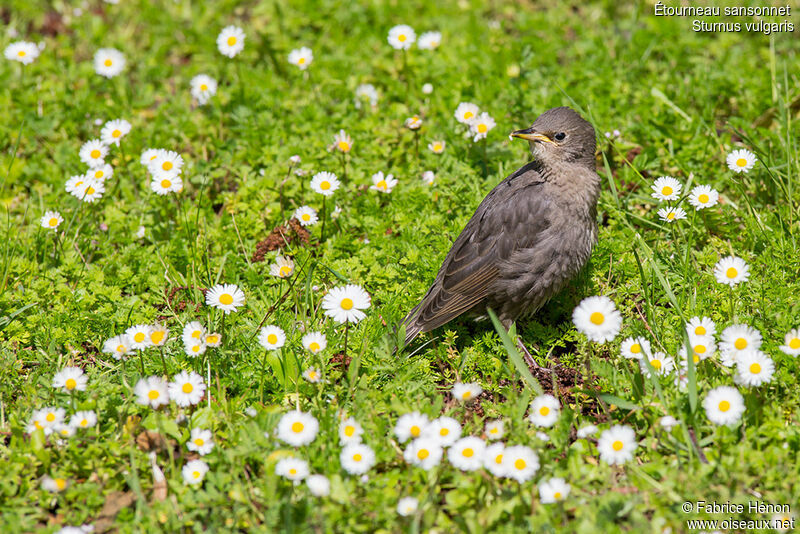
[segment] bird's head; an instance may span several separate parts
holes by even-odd
[[[541,162],[547,164],[554,164],[562,162],[573,162],[584,163],[591,168],[595,167],[594,155],[596,146],[595,130],[591,124],[569,107],[558,107],[547,110],[536,119],[530,128],[514,131],[509,136],[529,140],[532,154]]]

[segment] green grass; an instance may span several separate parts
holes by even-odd
[[[694,33],[689,18],[654,17],[647,2],[621,7],[614,3],[418,2],[162,2],[94,3],[80,16],[61,3],[11,1],[2,45],[21,39],[47,44],[32,65],[0,61],[0,200],[0,532],[55,531],[63,525],[93,524],[127,531],[503,531],[654,532],[687,530],[683,501],[799,503],[798,362],[778,350],[787,331],[800,325],[798,230],[798,43],[793,34]],[[575,370],[562,388],[563,413],[544,443],[524,417],[533,394],[489,322],[457,321],[436,332],[434,343],[393,354],[389,337],[394,327],[423,295],[455,237],[489,189],[528,160],[527,143],[506,139],[547,108],[569,104],[594,123],[598,134],[598,171],[604,182],[598,210],[600,237],[586,272],[533,319],[519,322],[517,331],[543,362]],[[757,327],[777,368],[771,383],[743,391],[748,406],[740,425],[717,429],[706,417],[700,403],[712,387],[734,384],[732,370],[719,365],[719,355],[700,364],[688,392],[678,391],[671,378],[649,379],[618,353],[621,338],[641,334],[674,357],[683,342],[683,321],[695,315],[710,316],[720,330],[735,321]],[[481,435],[485,419],[504,418],[509,444],[527,444],[538,452],[542,468],[525,484],[457,470],[445,461],[430,473],[407,465],[391,430],[399,415],[414,410],[457,417],[467,434]],[[210,405],[204,399],[191,421],[213,431],[217,446],[205,459],[211,468],[201,488],[185,486],[181,478],[190,426],[176,423],[177,406],[156,413],[137,404],[131,386],[143,375],[162,375],[162,358],[153,348],[123,364],[100,352],[104,341],[133,325],[161,320],[172,332],[165,353],[168,372],[211,366]],[[313,226],[311,244],[285,248],[298,267],[291,282],[268,276],[274,252],[263,262],[251,262],[257,244],[282,222],[279,188],[296,153],[307,176],[290,175],[283,192],[288,214],[302,203],[321,209],[321,198],[307,186],[314,171],[342,172],[341,158],[327,149],[341,128],[355,140],[343,186],[332,199],[343,210],[319,244],[320,225]],[[318,499],[274,474],[276,460],[293,452],[272,437],[280,415],[296,405],[320,419],[320,435],[295,453],[332,481],[331,497]],[[94,119],[126,118],[134,128],[108,158],[116,170],[101,201],[85,205],[63,191],[66,178],[86,171],[77,154],[82,142],[100,135]],[[223,317],[204,304],[201,289],[218,283],[237,283],[247,294],[246,306],[225,318],[223,343],[200,360],[186,358],[178,334],[191,319],[221,330]],[[675,176],[686,188],[707,183],[721,192],[720,205],[688,217],[670,226],[659,221],[648,184],[661,175]],[[365,320],[348,331],[348,370],[330,361],[344,346],[344,330],[321,313],[323,292],[346,281],[362,285],[373,298]],[[587,295],[612,297],[625,318],[621,335],[612,344],[592,345],[571,325],[571,310]],[[100,425],[63,443],[24,431],[33,411],[45,406],[96,410]],[[589,423],[631,425],[640,444],[633,461],[619,468],[600,463],[594,441],[576,440],[574,429]],[[339,468],[338,413],[353,415],[378,459],[365,482]],[[148,147],[176,150],[185,160],[183,193],[157,198],[138,156]],[[288,378],[277,376],[256,340],[257,326],[271,308],[269,320],[287,331]],[[396,52],[385,42],[389,27],[403,23],[444,34],[439,50]],[[460,101],[474,102],[498,121],[484,145],[464,138],[452,114]],[[167,499],[154,500],[149,456],[134,441],[147,428],[178,442],[156,458],[168,481]],[[733,253],[750,264],[751,279],[730,292],[711,275],[717,259]],[[117,47],[128,59],[124,73],[110,81],[93,73],[92,55],[100,47]],[[67,365],[81,366],[89,376],[88,389],[72,398],[50,386],[54,374]],[[218,53],[214,39],[225,24],[239,24],[247,34],[245,50],[232,60]],[[535,484],[552,476],[565,477],[573,491],[562,505],[541,505]],[[188,80],[202,71],[219,80],[219,91],[206,107],[193,107]],[[727,152],[748,147],[760,160],[747,175],[735,175],[724,165]],[[474,405],[458,405],[448,393],[455,381],[480,383],[486,392]],[[304,330],[325,331],[329,348],[312,357],[299,346]],[[391,171],[400,183],[389,196],[368,190],[371,174]],[[376,108],[354,106],[354,89],[371,82],[381,94]],[[290,49],[312,47],[315,60],[304,73],[285,60]],[[59,210],[65,219],[58,240],[38,224],[47,209]],[[420,498],[420,511],[409,519],[396,515],[397,499],[405,494]],[[63,476],[71,485],[58,495],[40,489],[42,475]],[[324,371],[326,383],[309,384],[298,373],[312,364]],[[420,114],[419,156],[405,118]],[[667,413],[684,423],[667,434],[657,423]],[[425,148],[433,138],[448,142],[439,157]],[[120,497],[129,494],[130,506],[102,512]],[[419,179],[425,169],[437,173],[431,188]],[[769,519],[770,514],[744,513],[732,517]],[[602,134],[616,129],[622,137],[611,142]]]

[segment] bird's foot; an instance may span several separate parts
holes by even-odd
[[[525,361],[531,371],[537,370],[543,372],[552,372],[552,370],[548,368],[540,366],[536,361],[527,348],[522,342],[518,336],[516,342],[516,343],[522,352]]]

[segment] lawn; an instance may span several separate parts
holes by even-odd
[[[0,377],[0,532],[231,532],[631,532],[750,531],[784,516],[792,528],[799,497],[800,213],[798,42],[794,31],[693,31],[693,22],[793,22],[792,15],[723,17],[655,16],[650,2],[384,2],[93,1],[80,3],[12,0],[1,7],[0,112]],[[399,324],[425,293],[455,239],[487,192],[531,158],[527,142],[507,136],[556,106],[571,106],[594,125],[597,135],[599,241],[581,274],[534,316],[519,321],[510,336],[491,322],[460,318],[398,350]],[[529,371],[512,343],[516,334],[549,371]],[[595,310],[605,302],[605,335],[577,315]],[[460,103],[474,104],[478,111],[465,121]]]

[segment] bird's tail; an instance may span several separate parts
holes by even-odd
[[[414,307],[402,321],[399,326],[405,328],[405,335],[404,346],[406,346],[414,340],[423,330],[423,326],[417,319],[422,302]]]

